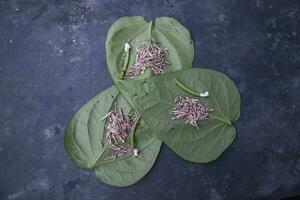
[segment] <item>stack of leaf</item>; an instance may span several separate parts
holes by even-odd
[[[106,55],[109,71],[116,85],[102,92],[93,98],[77,111],[65,130],[64,144],[67,152],[72,161],[82,168],[93,169],[98,179],[108,184],[116,186],[127,186],[133,184],[145,176],[154,164],[163,142],[182,158],[189,161],[200,163],[205,163],[215,160],[234,140],[236,132],[232,123],[239,118],[240,110],[240,98],[238,90],[232,81],[222,73],[207,69],[196,68],[191,69],[194,56],[194,48],[189,31],[176,20],[168,17],[158,17],[154,23],[148,22],[142,17],[123,17],[116,21],[109,30],[106,43]]]

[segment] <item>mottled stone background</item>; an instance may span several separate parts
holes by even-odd
[[[219,200],[244,200],[277,199],[300,194],[300,42],[300,0],[293,0],[158,0],[152,1],[112,0],[0,0],[0,178],[0,200],[99,200],[111,199],[150,200],[154,199]],[[238,136],[232,146],[216,161],[206,165],[189,163],[180,158],[164,145],[154,167],[146,177],[133,186],[126,188],[114,188],[98,182],[92,172],[79,169],[67,158],[63,145],[63,135],[64,129],[73,112],[93,96],[112,85],[112,81],[107,70],[105,56],[105,42],[107,30],[116,19],[128,15],[142,15],[149,19],[153,19],[158,16],[169,16],[177,18],[191,31],[195,46],[195,57],[194,66],[206,67],[224,72],[236,82],[242,96],[242,111],[240,120],[236,123]]]

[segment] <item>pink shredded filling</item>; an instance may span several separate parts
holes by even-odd
[[[132,151],[131,150],[131,149],[129,145],[123,146],[125,145],[112,145],[111,148],[112,152],[110,156],[106,158],[106,160],[111,159],[113,159],[124,156]]]
[[[203,105],[202,105],[198,99],[194,99],[189,97],[181,96],[179,96],[175,98],[175,107],[170,111],[170,115],[171,115],[173,120],[177,119],[181,119],[185,121],[185,122],[197,127],[197,121],[205,120],[208,119],[209,112],[214,110],[213,109],[207,108]]]
[[[106,114],[103,119],[106,119],[105,131],[106,135],[107,143],[111,145],[112,153],[112,154],[109,158],[114,158],[122,156],[130,152],[130,148],[126,147],[128,146],[121,145],[125,143],[128,136],[130,132],[132,127],[136,120],[136,114],[129,116],[124,115],[121,109],[114,108],[116,109]]]
[[[153,73],[157,75],[163,73],[165,70],[165,66],[167,63],[166,59],[165,61],[165,56],[167,53],[167,49],[165,48],[161,48],[158,42],[157,42],[153,39],[152,39],[143,43],[142,47],[138,48],[135,60],[135,63],[131,66],[129,68],[126,75],[131,78],[135,77],[144,73],[148,69],[149,69],[154,72]]]

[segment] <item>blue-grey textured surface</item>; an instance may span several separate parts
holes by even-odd
[[[107,0],[0,0],[0,177],[0,199],[9,200],[53,200],[70,199],[74,200],[135,199],[139,200],[166,199],[244,200],[275,199],[300,194],[300,27],[300,2],[296,0],[202,0],[198,1],[188,0],[165,0],[145,1]],[[194,66],[203,66],[225,72],[236,82],[242,96],[242,111],[240,120],[236,123],[238,136],[232,146],[216,161],[206,165],[189,163],[181,159],[164,146],[155,166],[146,177],[133,186],[126,188],[114,188],[98,182],[91,172],[79,169],[67,157],[63,147],[63,131],[73,112],[95,95],[113,84],[106,66],[104,45],[108,28],[117,18],[127,15],[143,15],[150,20],[158,16],[168,16],[175,17],[191,31],[195,45],[195,57]]]

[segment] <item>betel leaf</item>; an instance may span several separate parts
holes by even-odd
[[[240,114],[240,98],[238,90],[233,82],[225,74],[211,70],[195,68],[197,69],[187,69],[150,78],[143,80],[135,80],[119,81],[118,83],[122,88],[128,92],[133,102],[134,106],[151,129],[159,138],[180,156],[184,159],[195,162],[206,163],[218,158],[221,154],[234,140],[236,133],[235,129],[232,123],[238,119]],[[179,95],[194,97],[185,91],[175,83],[175,79],[179,81],[187,88],[198,93],[209,91],[209,96],[205,98],[196,97],[207,107],[215,110],[209,114],[209,119],[197,122],[198,128],[181,120],[172,120],[169,112],[174,106],[174,99]]]
[[[160,149],[161,143],[148,127],[143,120],[140,120],[135,133],[135,148],[139,149],[142,158],[133,157],[132,153],[115,159],[106,159],[111,151],[111,149],[107,146],[104,129],[105,127],[105,120],[100,119],[107,114],[116,105],[122,109],[124,114],[128,114],[134,111],[133,110],[119,92],[115,85],[99,94],[86,103],[84,106],[77,111],[69,123],[65,131],[65,135],[64,139],[65,149],[72,161],[82,168],[94,169],[96,175],[101,181],[110,185],[119,186],[128,186],[140,180],[151,168],[155,161]]]
[[[110,28],[107,35],[106,44],[106,57],[109,71],[115,83],[119,79],[122,71],[122,66],[125,58],[124,43],[129,43],[131,47],[130,49],[129,66],[131,66],[134,62],[136,52],[136,48],[139,48],[143,42],[152,38],[159,42],[161,46],[168,49],[168,53],[166,59],[169,64],[167,64],[165,73],[178,70],[184,68],[191,68],[194,56],[194,48],[189,31],[175,19],[168,17],[157,17],[154,23],[148,22],[142,16],[134,16],[132,17],[123,17],[117,20]],[[152,75],[149,72],[137,77],[139,78],[144,78]]]

